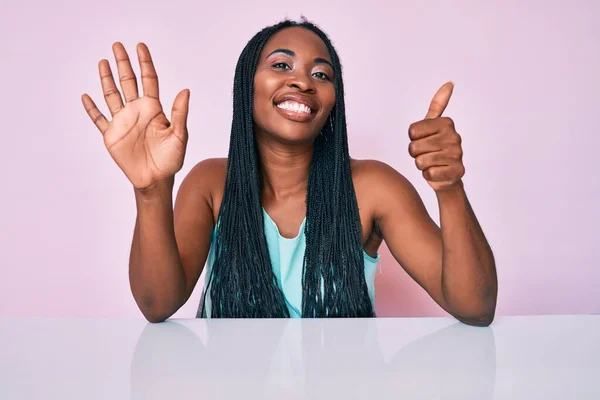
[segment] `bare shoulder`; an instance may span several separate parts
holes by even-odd
[[[199,162],[192,168],[184,179],[180,187],[178,196],[185,196],[192,195],[200,198],[205,201],[210,206],[215,222],[219,210],[224,188],[227,163],[227,158],[209,158]]]
[[[375,218],[380,217],[390,205],[394,204],[398,207],[408,203],[419,202],[419,197],[414,187],[406,177],[389,165],[381,161],[375,160],[353,160],[351,161],[353,181],[359,204],[367,205],[373,212]]]
[[[412,184],[399,172],[389,165],[381,161],[375,160],[358,160],[352,159],[351,163],[353,182],[357,190],[362,189],[373,190],[376,195],[385,190],[391,185],[397,189],[404,187],[408,189],[412,188]]]
[[[351,159],[351,165],[354,184],[379,184],[386,180],[399,180],[403,182],[408,182],[405,177],[389,165],[381,161],[368,159],[366,160]]]
[[[220,175],[225,176],[226,167],[227,163],[227,158],[210,158],[203,160],[199,162],[192,168],[188,174],[188,176],[195,180],[198,179],[204,181],[207,179],[215,178],[217,174]]]

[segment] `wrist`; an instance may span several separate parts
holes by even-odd
[[[134,188],[135,197],[137,201],[141,201],[145,203],[160,199],[171,198],[172,196],[174,184],[174,176],[156,182],[149,186],[144,188]]]
[[[450,201],[459,199],[463,199],[465,195],[464,185],[461,179],[452,185],[443,189],[435,191],[438,201],[446,201],[450,200]]]

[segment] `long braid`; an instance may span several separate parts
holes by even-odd
[[[328,37],[318,27],[306,21],[296,22],[286,20],[262,30],[249,41],[239,58],[235,73],[233,115],[224,195],[219,214],[215,247],[215,260],[208,283],[211,300],[211,317],[289,317],[289,312],[273,272],[264,230],[264,218],[260,199],[261,183],[259,163],[253,131],[253,96],[254,76],[260,54],[266,42],[273,34],[286,27],[300,26],[315,32],[325,43],[331,56],[335,78],[336,104],[330,114],[329,121],[315,141],[312,162],[309,173],[307,196],[306,250],[304,258],[302,313],[303,317],[372,317],[374,313],[365,281],[361,239],[361,226],[351,172],[346,126],[343,85],[340,60]],[[206,314],[204,301],[202,315]]]

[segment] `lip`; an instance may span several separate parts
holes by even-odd
[[[313,112],[309,114],[303,112],[299,112],[288,110],[283,109],[278,107],[275,105],[275,109],[286,118],[297,122],[306,122],[310,121],[314,118],[316,114]]]
[[[306,122],[312,120],[316,115],[319,108],[318,104],[312,99],[308,97],[294,93],[287,93],[289,94],[284,94],[276,98],[273,104],[276,110],[285,117],[291,120],[299,122]],[[307,114],[302,112],[297,112],[280,108],[276,105],[286,101],[293,101],[306,106],[311,109],[311,113]]]

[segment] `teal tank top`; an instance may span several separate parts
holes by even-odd
[[[306,242],[304,233],[306,222],[306,217],[302,222],[297,236],[293,238],[286,238],[281,235],[276,224],[263,208],[264,229],[272,266],[278,285],[282,291],[291,318],[301,318],[302,302],[302,279],[303,265]],[[204,297],[206,302],[206,316],[210,319],[210,297],[209,293],[204,296],[215,259],[215,248],[216,228],[212,234],[210,248],[206,268],[205,283],[197,313],[197,318],[201,317],[202,304]],[[364,267],[365,278],[371,303],[375,307],[375,296],[374,281],[377,265],[379,261],[379,254],[374,258],[363,251]]]

